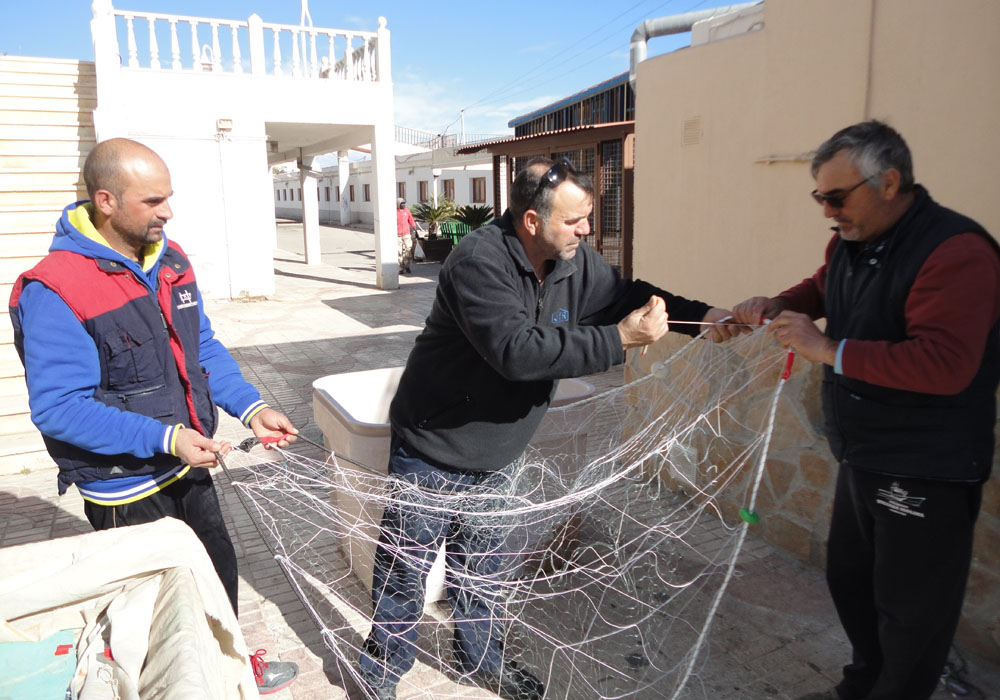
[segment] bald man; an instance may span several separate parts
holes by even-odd
[[[258,437],[280,437],[279,446],[287,445],[297,431],[286,416],[268,407],[214,335],[190,263],[180,246],[166,239],[163,227],[173,215],[168,201],[173,193],[169,171],[160,157],[146,146],[126,139],[113,139],[97,145],[84,163],[84,178],[90,199],[65,207],[47,257],[17,279],[9,302],[17,349],[25,368],[32,418],[58,468],[58,488],[61,495],[74,483],[83,497],[86,516],[96,530],[151,522],[167,516],[185,521],[201,539],[236,611],[238,584],[236,557],[209,470],[229,444],[212,439],[217,425],[217,405],[238,418]],[[261,694],[287,686],[298,672],[294,664],[258,661],[253,665]]]

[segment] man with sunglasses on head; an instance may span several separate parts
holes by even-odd
[[[804,696],[803,700],[926,700],[936,688],[959,617],[971,558],[973,531],[993,456],[996,391],[1000,374],[1000,251],[991,236],[975,222],[934,202],[924,187],[914,184],[910,152],[900,134],[882,122],[866,121],[841,130],[820,146],[811,163],[817,188],[811,194],[837,226],[826,252],[826,261],[813,276],[773,298],[753,297],[734,307],[735,320],[755,324],[762,316],[773,320],[768,328],[782,344],[808,360],[824,363],[823,404],[828,442],[840,465],[828,542],[826,581],[854,653],[837,688]],[[825,334],[812,322],[826,317]]]
[[[556,380],[600,372],[624,361],[626,349],[651,344],[667,333],[669,320],[718,322],[729,312],[671,294],[646,282],[625,280],[585,242],[594,199],[592,179],[575,171],[567,160],[533,159],[514,179],[507,213],[464,238],[445,261],[431,313],[412,350],[390,410],[392,431],[389,473],[410,490],[397,490],[384,513],[373,581],[374,622],[360,661],[360,675],[371,693],[381,699],[394,698],[399,678],[413,666],[426,573],[443,540],[447,542],[449,586],[454,610],[456,663],[464,676],[510,700],[542,699],[544,685],[525,669],[504,658],[502,579],[511,558],[504,553],[502,528],[486,518],[479,528],[467,518],[429,502],[436,495],[475,494],[480,503],[492,497],[500,510],[510,495],[521,457],[553,398]],[[713,326],[715,340],[729,338],[736,326]],[[680,325],[676,331],[694,336],[702,330],[698,325]]]

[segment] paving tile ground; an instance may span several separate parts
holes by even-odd
[[[276,292],[267,300],[206,303],[218,337],[229,347],[249,380],[259,387],[265,400],[287,413],[309,439],[323,441],[312,419],[312,380],[329,374],[402,365],[432,303],[439,264],[416,264],[397,290],[386,292],[374,287],[374,246],[371,231],[322,227],[323,264],[304,264],[300,225],[280,222],[275,256]],[[717,613],[706,649],[684,697],[723,700],[787,699],[832,686],[850,652],[825,589],[822,572],[787,556],[750,535],[742,552],[738,571]],[[302,674],[290,687],[268,697],[278,700],[333,700],[362,698],[323,642],[320,627],[286,577],[236,489],[231,486],[228,474],[218,473],[218,487],[228,525],[236,544],[241,574],[239,609],[241,627],[250,649],[267,648],[269,657],[298,662]],[[57,497],[54,470],[42,470],[0,477],[0,547],[90,532],[76,490]],[[400,688],[400,698],[494,697],[485,691],[455,684],[431,665],[419,663]],[[970,656],[967,675],[989,698],[1000,699],[1000,667]],[[219,436],[237,443],[249,435],[238,422],[224,415]],[[588,379],[602,390],[622,383],[621,368]],[[295,450],[306,457],[322,460],[326,455],[318,448],[300,443]],[[703,546],[710,547],[713,534],[705,531]],[[940,689],[935,700],[954,696]],[[244,475],[236,468],[231,475],[239,481]],[[647,697],[660,697],[654,688]]]

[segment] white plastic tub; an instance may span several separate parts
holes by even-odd
[[[390,442],[389,407],[404,368],[393,367],[323,376],[313,382],[313,400],[314,418],[323,433],[326,445],[336,454],[363,464],[379,474],[387,474]],[[372,580],[373,558],[382,510],[358,494],[371,489],[368,472],[342,459],[339,464],[345,475],[345,488],[335,489],[332,496],[345,520],[347,536],[341,542],[342,549],[350,559],[353,573],[370,589]],[[594,386],[580,379],[565,379],[559,381],[552,404],[555,408],[589,396],[595,392]],[[428,576],[424,604],[430,604],[445,597],[444,583],[445,559],[443,546]]]

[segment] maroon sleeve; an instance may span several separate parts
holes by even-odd
[[[921,268],[907,298],[905,307],[906,339],[901,342],[846,340],[842,349],[841,366],[843,375],[881,386],[930,394],[947,395],[955,394],[966,388],[978,370],[986,345],[987,335],[1000,315],[1000,260],[992,245],[978,234],[966,233],[950,238],[933,251]]]
[[[831,239],[827,247],[824,264],[810,277],[779,294],[776,298],[782,301],[785,309],[806,314],[813,320],[825,317],[825,284],[828,264],[839,238],[839,234],[835,234]]]

